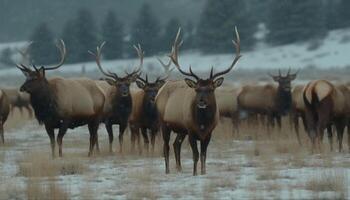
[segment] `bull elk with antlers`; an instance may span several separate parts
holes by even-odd
[[[73,128],[87,124],[90,135],[89,157],[93,152],[96,140],[97,132],[103,111],[105,101],[105,97],[103,92],[97,84],[93,80],[87,79],[67,79],[60,77],[47,79],[45,73],[46,71],[58,69],[64,62],[66,54],[66,49],[63,40],[60,40],[60,45],[57,46],[61,54],[61,58],[60,63],[52,67],[43,67],[37,68],[35,65],[31,68],[23,64],[16,65],[22,71],[26,78],[24,84],[20,87],[20,91],[30,93],[30,100],[36,117],[40,124],[44,124],[47,133],[50,138],[52,152],[52,156],[55,157],[55,129],[59,129],[57,137],[57,142],[59,146],[59,156],[62,157],[62,140],[68,128],[74,129]]]
[[[272,84],[262,85],[249,85],[243,86],[237,98],[239,109],[243,111],[267,115],[268,119],[268,127],[273,126],[275,118],[277,122],[280,129],[281,127],[281,116],[286,115],[290,111],[292,103],[291,87],[291,83],[296,77],[298,73],[290,74],[290,68],[284,77],[279,70],[279,75],[275,76],[270,74],[274,81],[278,83],[278,86]]]
[[[215,96],[215,89],[223,83],[224,79],[222,76],[231,71],[241,56],[240,53],[240,42],[238,33],[236,28],[237,42],[233,41],[236,48],[236,56],[230,66],[223,71],[214,74],[212,67],[209,79],[202,79],[193,72],[191,66],[188,72],[182,70],[178,61],[178,56],[179,46],[183,43],[179,41],[180,28],[175,39],[170,57],[172,61],[181,74],[194,79],[187,78],[183,79],[187,86],[178,81],[170,81],[165,84],[159,92],[156,99],[157,108],[160,114],[161,120],[161,127],[163,135],[164,145],[163,147],[165,160],[166,173],[169,173],[169,143],[171,131],[177,132],[177,136],[174,143],[174,147],[177,170],[181,171],[180,153],[181,149],[181,145],[186,135],[188,135],[190,145],[192,149],[194,165],[193,168],[193,175],[197,175],[197,163],[199,159],[199,154],[197,146],[197,140],[199,140],[201,145],[200,151],[201,169],[201,174],[206,174],[206,169],[205,165],[207,148],[210,141],[213,129],[216,127],[219,116],[219,112]]]
[[[131,113],[132,109],[132,98],[130,94],[130,84],[135,82],[141,69],[143,62],[144,53],[140,45],[134,47],[136,50],[140,60],[140,64],[130,73],[126,72],[126,75],[123,77],[118,76],[116,73],[111,72],[107,72],[102,68],[100,60],[101,56],[101,51],[105,43],[104,41],[97,49],[96,54],[90,51],[88,52],[95,57],[98,68],[106,77],[104,81],[96,81],[98,85],[102,88],[106,96],[106,105],[104,111],[104,117],[103,121],[107,130],[109,138],[109,149],[112,153],[113,135],[113,131],[112,127],[115,123],[119,125],[119,134],[120,152],[122,152],[123,139],[123,135],[128,124],[129,117]]]

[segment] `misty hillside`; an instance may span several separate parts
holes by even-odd
[[[175,1],[169,0],[139,0],[135,1],[125,0],[103,0],[99,1],[93,0],[86,0],[82,1],[74,0],[59,0],[55,1],[49,0],[0,0],[0,25],[1,29],[0,34],[0,42],[16,41],[28,39],[29,36],[35,27],[40,23],[47,22],[52,30],[54,30],[56,34],[59,34],[64,23],[76,14],[77,10],[84,8],[88,9],[94,14],[94,18],[99,22],[103,19],[108,11],[111,10],[115,11],[118,17],[123,21],[126,26],[130,26],[136,17],[139,9],[144,2],[148,2],[155,12],[160,21],[163,23],[172,17],[176,16],[181,20],[186,21],[190,19],[195,23],[198,19],[202,8],[205,2],[204,0],[179,0]]]

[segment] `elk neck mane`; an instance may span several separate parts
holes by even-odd
[[[116,115],[129,116],[130,112],[131,114],[132,106],[132,100],[131,95],[124,97],[119,93],[121,92],[116,92],[116,93],[113,98],[112,103],[113,111],[113,115]]]
[[[148,101],[147,100],[145,96],[146,95],[144,95],[142,103],[142,109],[144,112],[144,118],[145,116],[148,120],[152,121],[157,120],[158,116],[158,113],[157,108],[155,103],[152,103]]]
[[[198,108],[196,105],[195,101],[193,101],[191,106],[194,125],[195,129],[198,130],[202,137],[205,138],[212,131],[211,129],[215,127],[215,119],[217,112],[217,106],[215,98],[214,97],[214,101],[210,102],[210,104],[205,108]]]
[[[56,95],[52,89],[53,88],[50,88],[49,84],[43,84],[40,89],[30,94],[30,100],[35,113],[35,115],[39,123],[41,124],[48,121],[51,122],[52,121],[58,120],[59,115],[57,110],[58,108],[56,98],[57,100]]]
[[[284,90],[280,87],[278,87],[277,90],[276,98],[277,108],[278,112],[283,115],[287,114],[290,110],[292,106],[292,96],[291,91],[286,91]]]

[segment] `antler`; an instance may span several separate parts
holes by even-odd
[[[171,68],[170,70],[171,63],[171,59],[168,60],[170,61],[166,64],[159,58],[156,59],[160,62],[160,63],[164,69],[164,70],[166,74],[170,74],[170,72],[172,72],[174,68]]]
[[[143,79],[141,76],[140,74],[137,78],[143,82],[146,83],[148,83],[148,76],[147,73],[145,77],[147,78]]]
[[[104,71],[101,65],[100,58],[101,60],[101,53],[102,49],[104,46],[106,42],[105,41],[101,43],[101,45],[96,47],[96,54],[91,51],[88,51],[89,53],[95,57],[96,63],[98,67],[102,74],[106,75],[105,76],[113,78],[118,77],[117,74],[109,72],[110,71],[106,72]]]
[[[181,28],[179,28],[173,45],[172,46],[171,54],[168,56],[170,57],[172,62],[174,63],[176,67],[183,75],[190,76],[197,80],[201,79],[195,74],[194,74],[190,65],[189,70],[191,72],[186,72],[182,70],[179,64],[178,59],[178,55],[179,47],[182,45],[183,41],[180,41],[179,43],[179,37],[181,32]]]
[[[229,68],[221,72],[219,72],[209,78],[213,79],[219,76],[221,76],[227,73],[235,66],[237,62],[242,56],[241,54],[240,56],[240,39],[239,34],[236,26],[235,29],[236,41],[232,40],[232,42],[235,47],[236,51],[236,55],[232,63]]]
[[[137,52],[139,59],[140,59],[140,63],[138,67],[135,67],[135,70],[129,74],[130,73],[125,72],[130,76],[131,75],[133,75],[140,72],[141,69],[143,64],[144,52],[142,49],[140,44],[136,45],[138,46],[135,45],[133,46],[134,48]]]
[[[59,50],[61,55],[61,59],[59,63],[55,66],[51,67],[46,67],[43,69],[47,70],[51,70],[56,69],[63,65],[64,61],[65,61],[66,53],[66,49],[64,41],[61,39],[59,44],[56,44],[56,46]]]
[[[27,45],[27,46],[21,49],[17,48],[16,49],[21,55],[23,57],[22,59],[28,64],[30,64],[29,55],[29,48],[33,42],[31,40]]]

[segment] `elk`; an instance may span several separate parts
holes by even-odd
[[[30,117],[33,117],[33,112],[30,103],[30,97],[28,93],[21,92],[16,88],[5,88],[7,89],[3,89],[3,91],[8,97],[10,104],[10,109],[11,113],[13,113],[15,108],[18,108],[21,114],[23,114],[23,109],[26,109]]]
[[[291,87],[291,82],[296,78],[298,71],[294,74],[290,74],[290,67],[287,73],[284,77],[279,70],[279,74],[276,76],[270,74],[274,81],[278,83],[278,86],[272,84],[260,85],[247,85],[243,86],[240,92],[237,97],[238,104],[240,111],[245,111],[249,113],[256,113],[264,115],[267,115],[268,121],[267,126],[269,130],[270,125],[274,126],[274,119],[276,119],[279,128],[281,128],[281,116],[286,115],[290,111],[292,102]]]
[[[220,72],[214,73],[212,68],[208,79],[202,79],[192,71],[192,67],[189,67],[189,72],[182,70],[178,61],[178,56],[179,46],[183,43],[179,41],[179,37],[181,29],[178,30],[170,56],[171,59],[180,73],[186,76],[184,80],[187,86],[178,81],[170,81],[165,84],[159,92],[156,99],[157,108],[161,118],[161,126],[164,144],[163,149],[165,160],[165,172],[169,174],[169,143],[171,131],[178,133],[174,143],[174,148],[177,170],[181,171],[180,153],[181,149],[181,145],[186,135],[188,135],[189,141],[193,154],[193,175],[197,175],[197,163],[199,159],[199,154],[197,146],[197,139],[201,144],[200,161],[201,159],[201,174],[206,174],[206,169],[205,165],[207,148],[210,141],[213,129],[216,127],[219,116],[219,112],[215,96],[215,89],[221,85],[224,79],[222,76],[231,71],[241,56],[240,53],[240,44],[239,35],[236,28],[235,31],[237,37],[237,41],[232,41],[236,48],[236,56],[230,66],[226,69]]]
[[[140,64],[135,68],[133,72],[127,73],[124,77],[120,77],[115,73],[111,72],[107,72],[103,69],[100,61],[102,49],[106,42],[103,42],[97,49],[96,53],[89,51],[95,58],[98,68],[102,74],[106,76],[105,80],[101,81],[102,80],[96,81],[98,85],[100,85],[104,92],[106,96],[106,105],[104,110],[104,114],[103,121],[107,130],[109,138],[109,151],[112,152],[112,148],[113,140],[114,139],[112,126],[115,124],[119,124],[119,138],[120,148],[119,152],[122,153],[123,139],[123,135],[128,124],[129,117],[131,113],[132,109],[132,98],[130,94],[130,84],[136,81],[137,78],[143,64],[143,59],[144,53],[140,45],[134,47],[138,55],[140,60]]]
[[[220,117],[226,117],[231,119],[234,131],[239,132],[239,116],[237,100],[237,95],[239,91],[239,88],[237,87],[222,86],[222,87],[216,90],[215,93],[216,98],[220,115]]]
[[[307,125],[308,135],[312,143],[312,151],[314,151],[316,146],[321,150],[321,143],[323,136],[324,131],[326,128],[330,129],[330,127],[333,123],[335,125],[338,137],[339,151],[342,151],[342,141],[344,129],[348,122],[348,118],[350,111],[350,105],[349,101],[350,97],[350,90],[344,85],[335,85],[325,80],[316,80],[308,83],[303,91],[303,97],[305,105],[305,117]],[[328,134],[331,151],[333,148],[332,133],[329,129]]]
[[[305,86],[306,85],[296,85],[292,90],[292,103],[291,118],[297,138],[299,145],[301,145],[302,144],[300,139],[299,128],[299,118],[301,118],[303,123],[304,129],[306,131],[307,131],[305,117],[305,104],[303,98],[303,90]]]
[[[136,81],[137,86],[141,89],[132,93],[133,106],[132,110],[132,114],[131,114],[129,123],[132,136],[133,148],[134,146],[136,136],[138,138],[140,129],[144,140],[145,148],[148,152],[148,148],[149,141],[147,133],[148,129],[150,131],[150,135],[152,148],[152,152],[154,152],[155,138],[159,130],[159,119],[158,114],[155,103],[155,98],[159,90],[165,83],[166,78],[159,77],[153,82],[149,82],[147,74],[144,80],[140,75]]]
[[[10,105],[9,100],[6,93],[2,90],[0,88],[0,133],[1,141],[4,145],[4,125],[8,117],[10,109]]]
[[[24,84],[20,87],[20,91],[29,93],[31,102],[36,118],[40,124],[44,124],[46,131],[50,139],[52,154],[55,158],[55,129],[59,129],[57,137],[57,143],[59,147],[59,156],[62,157],[62,140],[68,128],[72,129],[79,126],[88,125],[90,137],[89,156],[92,155],[96,141],[97,132],[103,111],[105,101],[105,97],[103,92],[97,84],[93,80],[81,78],[77,79],[67,79],[60,77],[58,77],[47,79],[45,73],[47,71],[57,69],[63,65],[66,55],[66,49],[63,40],[60,40],[60,44],[56,44],[61,54],[61,59],[59,63],[51,67],[43,67],[37,68],[34,64],[31,68],[23,64],[18,64],[17,66],[26,77]]]

